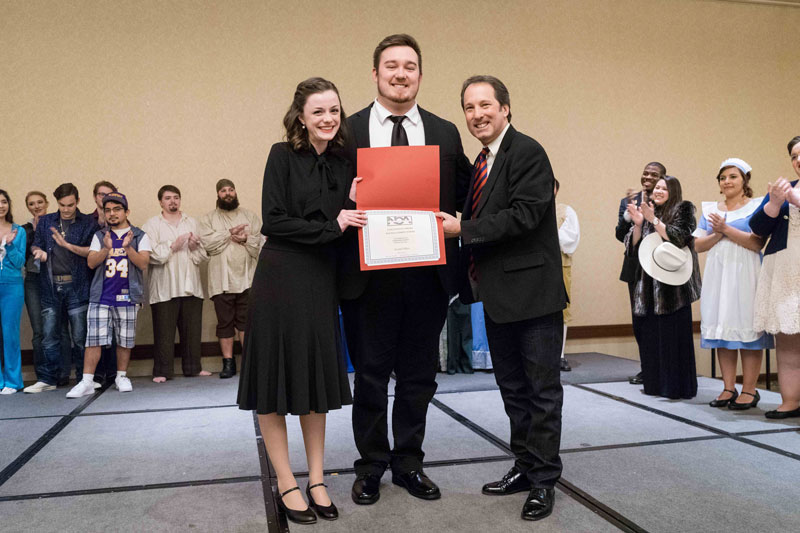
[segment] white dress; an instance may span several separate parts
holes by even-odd
[[[760,276],[755,305],[755,315],[754,326],[773,334],[780,333],[793,335],[800,333],[800,209],[790,204],[789,209],[789,223],[786,248],[775,253],[765,256]]]
[[[760,349],[772,347],[772,339],[763,333],[763,328],[754,327],[754,306],[761,265],[760,254],[737,244],[725,236],[707,252],[701,294],[701,348]],[[733,211],[721,211],[717,202],[702,202],[702,218],[693,235],[698,238],[710,234],[711,228],[707,221],[710,214],[714,213],[725,218],[728,225],[746,232],[750,232],[749,221],[762,202],[762,197],[752,199],[743,206]]]

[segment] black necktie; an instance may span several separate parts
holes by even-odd
[[[389,118],[394,124],[391,137],[391,146],[408,146],[409,144],[407,135],[402,123],[406,116],[402,115],[403,116],[390,116]]]

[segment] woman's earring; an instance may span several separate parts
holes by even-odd
[[[301,123],[301,127],[302,129],[306,129],[306,128],[305,124]]]

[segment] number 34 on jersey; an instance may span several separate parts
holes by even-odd
[[[106,268],[105,273],[105,278],[111,278],[115,277],[118,271],[121,278],[128,278],[128,273],[129,265],[127,257],[116,259],[117,258],[108,257],[105,263]]]

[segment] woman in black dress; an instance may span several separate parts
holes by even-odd
[[[639,207],[632,203],[627,206],[633,223],[625,239],[626,255],[638,258],[633,295],[633,328],[639,347],[644,393],[674,399],[692,399],[697,393],[697,384],[691,309],[691,303],[699,299],[701,287],[697,257],[694,246],[692,233],[696,227],[693,203],[682,200],[681,187],[677,177],[665,176],[656,183],[652,195],[652,202],[645,202]],[[680,269],[675,264],[668,264],[666,255],[659,256],[656,249],[645,255],[647,266],[654,274],[649,274],[642,265],[641,247],[644,241],[649,245],[659,243],[673,257],[683,259]]]
[[[320,78],[311,78],[298,84],[291,107],[284,118],[287,142],[273,144],[266,165],[262,195],[263,232],[268,240],[261,254],[250,293],[250,306],[238,398],[240,409],[257,411],[264,442],[278,478],[279,503],[291,521],[306,523],[316,522],[316,516],[334,520],[338,514],[323,485],[323,462],[326,413],[352,402],[341,346],[337,304],[335,242],[348,227],[362,227],[366,221],[366,213],[344,207],[354,207],[355,189],[352,167],[342,152],[345,140],[345,118],[335,84]],[[285,414],[300,415],[308,464],[309,482],[306,491],[312,510],[305,504],[290,467]]]

